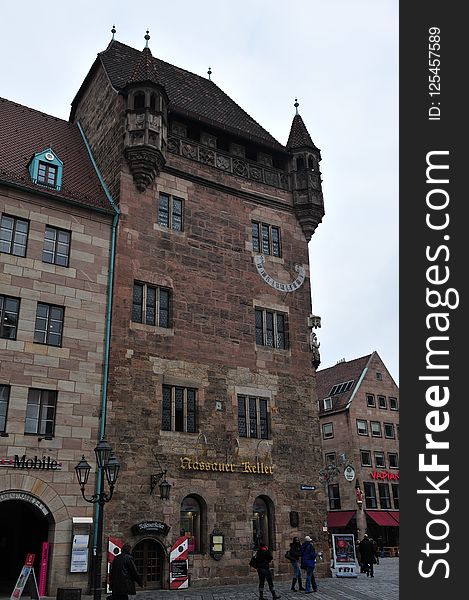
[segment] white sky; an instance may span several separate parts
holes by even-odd
[[[61,0],[0,2],[0,96],[68,120],[70,103],[98,53],[107,47],[115,23],[117,40],[143,50],[145,29],[149,28],[152,55],[204,77],[210,65],[213,80],[281,143],[286,144],[294,113],[293,100],[298,96],[299,111],[315,144],[321,149],[325,217],[310,242],[311,277],[313,313],[322,317],[322,328],[317,331],[322,361],[320,368],[330,367],[343,358],[350,360],[377,350],[397,384],[399,380],[398,345],[398,0],[256,0],[231,2],[220,0],[174,0],[168,3],[157,0]]]

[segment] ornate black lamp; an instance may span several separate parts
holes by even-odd
[[[101,439],[95,449],[97,468],[97,492],[88,498],[85,494],[85,488],[87,484],[91,468],[84,455],[75,468],[77,478],[83,498],[87,502],[97,505],[96,551],[92,554],[92,570],[93,596],[94,600],[101,600],[101,595],[102,591],[101,584],[102,547],[103,527],[103,509],[104,505],[111,500],[116,482],[118,478],[120,468],[120,464],[118,460],[114,455],[111,447],[108,442],[103,439]],[[104,492],[104,482],[103,471],[109,486],[109,493]]]
[[[152,494],[156,486],[159,485],[160,495],[160,499],[164,500],[168,500],[170,493],[171,485],[166,479],[167,470],[162,468],[156,452],[153,448],[152,451],[153,455],[160,471],[155,474],[151,474],[150,479],[150,494]]]

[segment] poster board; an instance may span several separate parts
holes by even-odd
[[[189,557],[189,540],[188,536],[181,536],[172,546],[170,554],[170,589],[185,589],[189,587],[188,559]]]
[[[333,565],[332,572],[336,577],[357,577],[357,566],[355,544],[355,539],[353,534],[332,534]]]
[[[39,593],[35,573],[33,567],[35,556],[34,554],[27,554],[24,565],[22,568],[14,589],[10,597],[10,600],[18,600],[23,593],[26,586],[27,586],[29,594],[32,600],[39,600]]]
[[[107,573],[106,590],[108,594],[111,592],[110,585],[110,575],[111,565],[115,557],[116,556],[121,553],[124,542],[122,539],[115,537],[109,536],[108,539],[107,562]]]

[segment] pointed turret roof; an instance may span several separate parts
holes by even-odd
[[[132,83],[151,82],[157,85],[161,85],[158,74],[155,61],[154,60],[151,51],[149,47],[145,47],[139,56],[135,64],[131,75],[127,83]]]
[[[301,116],[297,112],[294,117],[293,120],[287,144],[287,149],[295,149],[303,147],[309,147],[316,148],[316,147],[311,138],[303,121]]]

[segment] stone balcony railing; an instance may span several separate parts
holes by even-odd
[[[172,153],[218,169],[222,171],[254,181],[285,190],[289,190],[289,176],[284,171],[267,166],[239,157],[235,156],[204,146],[193,141],[176,137],[169,137],[167,144],[167,150]]]

